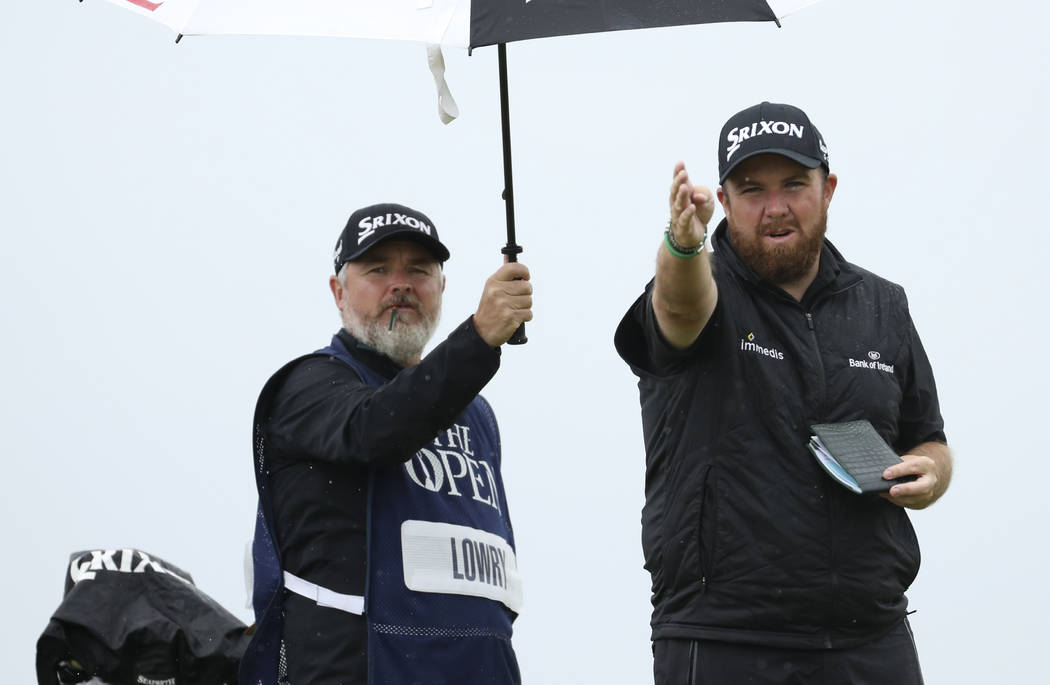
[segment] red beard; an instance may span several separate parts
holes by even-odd
[[[781,286],[797,282],[807,275],[819,256],[826,231],[827,215],[825,210],[820,217],[817,224],[804,231],[795,226],[798,238],[790,245],[769,245],[763,240],[764,236],[735,230],[730,226],[730,238],[735,250],[743,262],[765,281]]]

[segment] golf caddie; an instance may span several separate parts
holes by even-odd
[[[486,281],[477,310],[424,357],[423,350],[438,324],[445,282],[443,264],[450,256],[432,221],[420,212],[398,204],[377,204],[353,212],[337,243],[330,286],[343,323],[328,346],[284,365],[264,386],[256,407],[253,447],[260,507],[253,548],[256,633],[241,665],[241,684],[288,682],[294,685],[518,684],[521,678],[511,643],[512,623],[522,603],[513,536],[501,474],[501,449],[496,417],[479,393],[500,367],[500,346],[531,316],[532,291],[527,268],[519,263],[505,263]]]

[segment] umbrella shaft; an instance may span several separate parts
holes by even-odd
[[[510,261],[517,261],[516,256],[522,249],[516,244],[515,231],[512,162],[510,131],[509,96],[507,70],[506,47],[505,43],[499,43],[498,49],[500,93],[504,179],[505,186],[503,193],[506,209],[507,245],[502,251],[507,254]]]
[[[523,249],[515,242],[515,231],[511,153],[509,104],[507,70],[506,47],[504,43],[499,43],[498,48],[501,112],[502,136],[505,186],[503,196],[506,206],[507,244],[501,251],[510,262],[517,262],[517,256]],[[520,345],[528,342],[523,322],[507,342],[512,345]]]

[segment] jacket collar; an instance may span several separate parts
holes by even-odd
[[[838,249],[825,237],[821,250],[817,275],[805,293],[802,302],[809,302],[825,291],[835,292],[851,286],[861,279],[861,274],[853,265],[846,261]],[[727,220],[723,218],[713,232],[711,241],[718,263],[724,265],[738,277],[755,286],[778,294],[785,297],[791,297],[783,289],[759,277],[739,256],[731,242],[728,229]]]
[[[376,372],[387,378],[392,378],[404,368],[374,348],[362,342],[343,328],[336,333],[335,338],[339,340],[350,354]]]

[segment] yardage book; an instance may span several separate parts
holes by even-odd
[[[915,480],[915,475],[887,481],[881,474],[888,467],[901,462],[900,458],[875,430],[867,419],[847,422],[810,425],[813,432],[808,447],[824,470],[843,486],[857,493],[886,492],[895,484]]]

